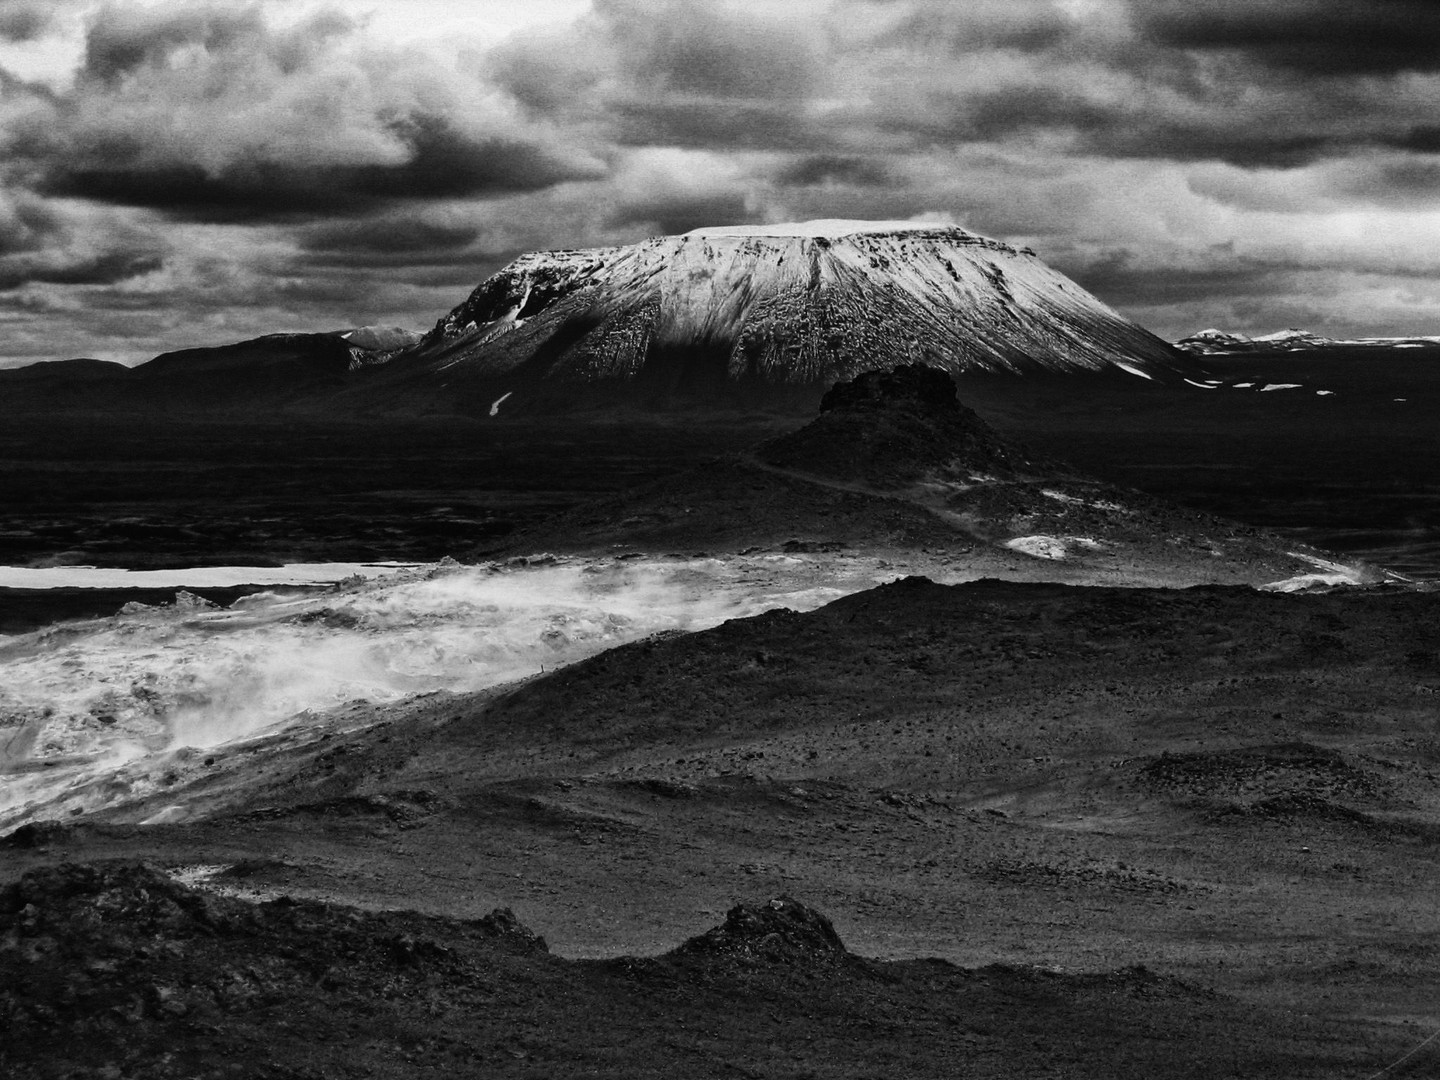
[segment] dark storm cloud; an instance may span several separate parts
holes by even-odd
[[[747,223],[755,220],[755,213],[748,207],[744,192],[717,192],[693,194],[658,194],[652,198],[624,203],[612,213],[606,224],[613,228],[638,225],[651,227],[657,233],[671,235],[710,225]]]
[[[522,36],[492,52],[487,73],[533,113],[565,121],[599,123],[621,144],[757,148],[815,144],[814,125],[805,119],[805,104],[825,87],[829,75],[823,35],[803,19],[783,19],[694,0],[674,0],[660,5],[632,0],[597,0],[593,13],[566,32]]]
[[[445,224],[412,217],[395,217],[361,222],[345,222],[306,229],[301,235],[302,247],[308,251],[322,253],[357,253],[441,251],[467,247],[477,239],[481,230],[474,224]]]
[[[1148,0],[1133,7],[1145,35],[1158,44],[1177,49],[1236,52],[1264,65],[1310,75],[1386,74],[1407,71],[1440,71],[1440,6],[1430,0],[1247,0]]]
[[[0,262],[0,291],[11,291],[28,284],[81,285],[104,285],[113,284],[159,270],[163,265],[163,259],[158,255],[123,252],[112,252],[81,261],[60,265],[7,266]]]
[[[764,102],[679,99],[675,100],[631,100],[618,115],[612,129],[613,138],[622,145],[639,146],[663,145],[696,148],[724,148],[733,150],[808,147],[823,143],[812,126],[789,105]]]
[[[471,265],[476,257],[470,250],[482,233],[475,224],[437,222],[411,216],[400,216],[365,220],[353,220],[306,228],[301,233],[301,269],[318,267],[350,269],[361,272],[377,268],[415,268]]]
[[[1434,154],[1440,153],[1440,125],[1415,125],[1407,130],[1382,140],[1385,144],[1396,148]]]
[[[280,72],[292,75],[319,58],[330,40],[353,33],[359,24],[337,11],[325,10],[304,20],[289,30],[276,31],[267,24],[260,3],[222,4],[197,2],[150,9],[114,5],[102,7],[89,24],[81,76],[113,86],[125,77],[145,69],[161,69],[174,62],[182,51],[200,49],[214,56],[240,57],[246,54],[272,62]]]
[[[1427,56],[1440,71],[1440,42],[1429,33],[1440,14],[1418,20],[1413,37],[1398,30],[1419,8],[1412,0],[1371,0],[1383,10],[1376,30],[1354,30],[1367,6],[1350,0],[1281,0],[1279,5],[1202,0],[1197,5],[1110,0],[1079,7],[1041,0],[947,4],[898,0],[841,0],[783,17],[738,7],[681,0],[601,0],[592,14],[567,30],[520,36],[491,54],[486,72],[536,116],[595,130],[622,147],[673,146],[719,150],[796,152],[838,158],[854,156],[859,146],[917,158],[958,146],[1046,142],[1051,154],[1192,162],[1216,160],[1248,167],[1292,167],[1385,144],[1425,149],[1433,138],[1433,99],[1440,88],[1380,86],[1372,76],[1420,66]],[[1353,29],[1363,58],[1329,66],[1336,79],[1302,79],[1278,64],[1288,43],[1326,69],[1323,41],[1347,42]],[[1222,29],[1210,28],[1196,11],[1214,14]]]
[[[1001,139],[1017,133],[1039,129],[1072,129],[1088,133],[1093,138],[1108,138],[1125,125],[1125,116],[1122,110],[1114,106],[1090,100],[1078,94],[1040,85],[1022,85],[1003,90],[969,97],[960,106],[962,112],[957,125],[967,138],[982,141]]]
[[[1332,131],[1290,127],[1192,101],[1165,107],[1120,98],[1092,99],[1083,88],[1064,88],[1028,83],[998,89],[936,96],[909,123],[917,140],[1001,145],[1039,135],[1058,136],[1066,141],[1064,153],[1108,158],[1168,160],[1182,162],[1221,161],[1246,167],[1294,167],[1325,157],[1345,144]]]
[[[54,10],[44,2],[30,3],[10,3],[0,8],[0,39],[23,42],[35,40],[45,35],[51,28],[54,22]]]
[[[1115,305],[1155,306],[1180,302],[1202,303],[1264,295],[1275,288],[1297,268],[1236,256],[1231,252],[1216,253],[1212,265],[1193,267],[1159,266],[1130,249],[1120,247],[1099,257],[1072,261],[1061,257],[1051,262],[1087,290]]]
[[[563,159],[543,148],[498,137],[476,141],[452,129],[442,117],[411,116],[389,128],[408,149],[408,159],[397,165],[367,164],[312,164],[254,160],[237,161],[218,173],[194,164],[138,164],[128,167],[57,167],[37,185],[48,194],[154,209],[177,218],[202,221],[264,221],[365,213],[388,203],[482,196],[541,189],[566,180],[596,178],[595,166]]]
[[[804,187],[822,185],[836,185],[877,188],[895,184],[896,180],[893,170],[883,162],[870,158],[829,154],[821,154],[803,157],[779,169],[775,175],[775,181],[783,187]]]
[[[257,5],[246,5],[234,11],[214,6],[195,5],[163,15],[132,11],[117,7],[102,8],[91,24],[87,39],[82,76],[112,84],[144,67],[161,67],[181,48],[195,46],[210,51],[232,51],[245,40],[264,34],[265,26]]]
[[[38,251],[65,238],[66,230],[62,215],[54,208],[35,198],[21,197],[0,206],[0,257]]]
[[[1293,168],[1314,162],[1334,153],[1343,146],[1343,142],[1323,132],[1287,131],[1261,127],[1253,130],[1207,123],[1164,121],[1148,125],[1142,123],[1128,124],[1116,117],[1113,122],[1099,124],[1080,133],[1081,144],[1088,151],[1107,157],[1160,159],[1179,162],[1219,161],[1246,168]]]
[[[1011,49],[1023,52],[1041,52],[1062,45],[1074,36],[1075,24],[1057,5],[1050,3],[992,3],[946,4],[922,3],[914,5],[894,4],[903,13],[874,43],[878,45],[899,45],[909,49],[939,49],[956,54],[980,52],[997,49]]]
[[[321,13],[280,31],[269,27],[259,6],[194,5],[156,8],[115,6],[101,9],[88,31],[84,64],[72,88],[49,99],[33,93],[28,113],[13,120],[6,131],[11,173],[44,194],[155,210],[181,220],[239,222],[363,214],[388,204],[452,198],[477,198],[546,188],[565,181],[598,177],[605,168],[598,160],[520,122],[493,91],[415,56],[396,58],[350,49],[355,23],[334,13]]]
[[[1422,208],[1435,205],[1440,188],[1440,157],[1427,157],[1359,163],[1339,171],[1339,177],[1329,185],[1327,194],[1332,198],[1381,206]]]

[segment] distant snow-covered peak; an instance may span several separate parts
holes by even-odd
[[[1178,348],[1194,355],[1204,355],[1313,350],[1340,347],[1428,349],[1440,345],[1440,336],[1423,337],[1331,338],[1294,327],[1262,335],[1252,336],[1227,332],[1212,328],[1200,331],[1176,342]]]
[[[1253,339],[1258,342],[1321,344],[1328,343],[1330,339],[1299,328],[1290,327],[1286,329],[1263,335],[1258,336]]]
[[[836,238],[860,234],[890,233],[912,231],[931,232],[941,230],[972,235],[956,226],[930,221],[898,220],[819,219],[802,222],[750,225],[711,226],[690,230],[684,236],[713,237],[733,236],[808,237]]]

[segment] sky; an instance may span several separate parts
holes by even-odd
[[[536,249],[616,245],[703,226],[841,217],[945,221],[1034,250],[1111,305],[1168,339],[1210,327],[1257,334],[1294,326],[1334,336],[1440,335],[1440,4],[1432,0],[262,0],[0,0],[0,366],[83,355],[135,363],[170,349],[243,340],[263,333],[389,324],[425,331],[515,254]]]

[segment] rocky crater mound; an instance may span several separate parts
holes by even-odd
[[[770,466],[842,481],[862,480],[875,489],[896,490],[926,477],[963,482],[980,475],[1001,474],[1012,477],[1031,464],[1020,449],[1011,445],[972,410],[959,403],[954,379],[939,369],[920,364],[863,372],[852,380],[835,384],[822,398],[819,417],[801,429],[757,446],[754,456]]]
[[[834,962],[849,955],[829,919],[790,897],[780,897],[758,905],[741,904],[730,909],[723,924],[684,943],[672,955],[679,957],[724,958],[746,962],[766,961],[785,962]]]

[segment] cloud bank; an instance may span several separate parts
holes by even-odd
[[[1440,237],[1440,10],[1427,0],[980,0],[962,5],[920,0],[796,0],[787,3],[608,0],[543,7],[503,38],[477,36],[487,4],[421,6],[429,22],[396,41],[397,0],[348,3],[15,2],[0,7],[0,322],[9,361],[87,354],[134,360],[172,348],[280,331],[382,322],[427,327],[488,273],[523,249],[623,243],[704,225],[818,217],[947,217],[985,234],[1025,244],[1142,323],[1173,337],[1211,323],[1261,333],[1292,321],[1339,335],[1440,331],[1440,285],[1433,274]]]

